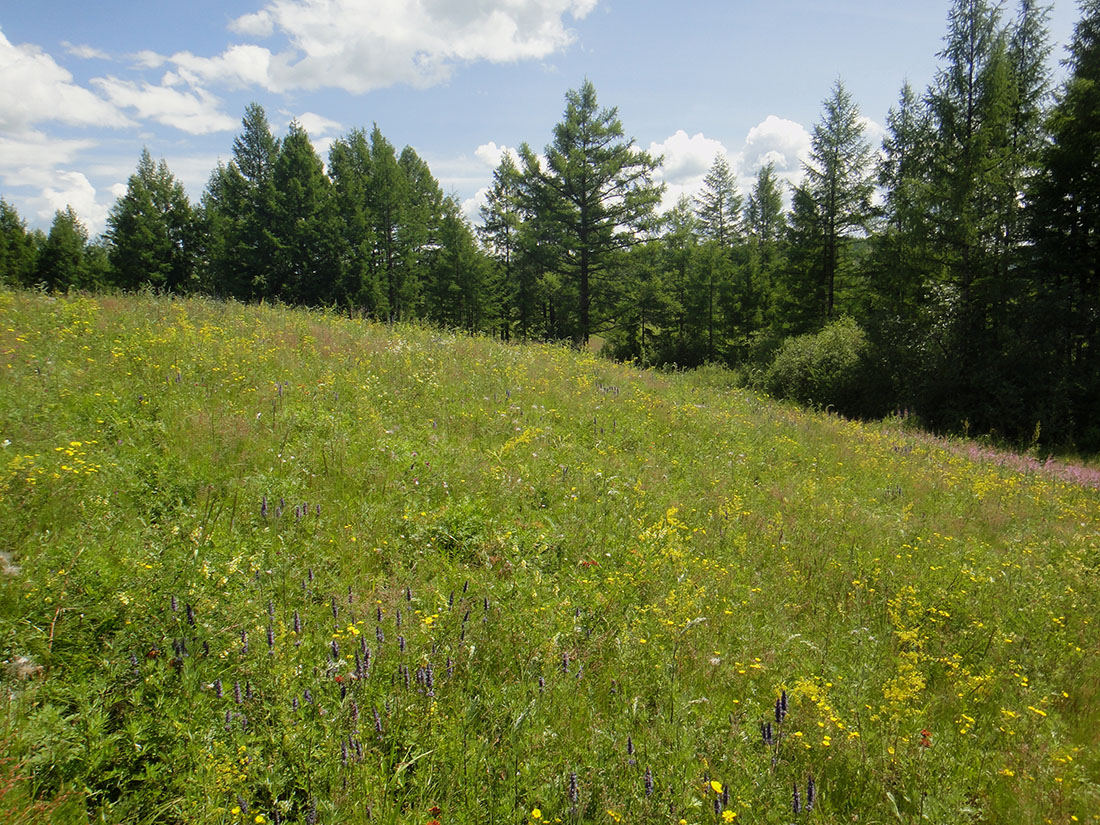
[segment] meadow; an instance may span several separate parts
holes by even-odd
[[[0,291],[0,321],[0,821],[8,823],[602,823],[1062,823],[1100,821],[1100,498],[1096,478],[927,436],[896,420],[864,424],[799,410],[735,387],[728,372],[647,372],[563,347],[513,344],[410,326],[388,327],[323,312],[160,297],[56,297]]]

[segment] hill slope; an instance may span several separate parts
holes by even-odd
[[[0,534],[6,554],[0,592],[6,705],[1,809],[11,821],[212,822],[446,822],[792,821],[812,779],[818,821],[1086,821],[1100,811],[1100,669],[1097,646],[1100,493],[1039,474],[1029,476],[965,458],[922,436],[798,412],[726,386],[711,373],[659,376],[556,347],[516,346],[413,328],[392,329],[318,313],[155,298],[50,298],[0,292]]]

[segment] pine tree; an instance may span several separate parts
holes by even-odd
[[[1035,260],[1032,266],[1034,313],[1032,338],[1051,376],[1044,384],[1040,410],[1047,414],[1044,424],[1066,439],[1072,438],[1080,449],[1091,452],[1100,450],[1100,351],[1100,165],[1096,162],[1100,155],[1100,0],[1083,0],[1068,59],[1069,76],[1047,121],[1050,139],[1042,154],[1041,173],[1035,178],[1030,206],[1031,230],[1035,240]]]
[[[269,284],[269,294],[289,302],[311,305],[330,303],[336,298],[337,270],[337,226],[331,198],[330,182],[305,130],[298,122],[294,120],[281,144],[272,175],[275,194],[270,233],[275,242],[275,254]]]
[[[834,317],[838,282],[848,266],[846,247],[851,238],[868,231],[872,217],[871,200],[874,189],[871,161],[871,148],[864,136],[864,126],[857,107],[839,79],[824,104],[823,119],[812,129],[810,158],[804,165],[806,173],[805,191],[813,201],[820,225],[820,255],[819,270],[822,281],[820,295],[823,305],[818,308],[826,322]]]
[[[405,217],[408,199],[408,182],[398,162],[395,150],[375,124],[370,137],[370,161],[371,175],[367,192],[367,201],[374,224],[375,247],[373,268],[379,288],[376,312],[379,318],[393,322],[401,319],[404,311],[403,297],[406,293],[400,233]]]
[[[635,243],[635,230],[651,220],[662,190],[651,177],[659,162],[634,146],[633,140],[626,140],[616,109],[599,109],[594,85],[586,81],[579,90],[569,91],[563,121],[555,127],[553,142],[546,147],[546,170],[529,150],[524,156],[524,175],[539,183],[543,211],[539,218],[552,226],[548,236],[554,244],[554,270],[560,275],[570,314],[558,328],[567,331],[576,344],[586,344],[608,303],[608,269],[612,254]]]
[[[163,160],[155,165],[148,149],[143,149],[136,172],[129,179],[126,193],[120,197],[111,210],[107,223],[108,258],[113,282],[124,289],[133,289],[144,284],[173,291],[185,291],[194,287],[195,259],[193,247],[196,231],[192,209],[183,187],[174,177]]]
[[[62,290],[90,286],[85,259],[88,236],[87,230],[70,205],[63,211],[56,211],[50,231],[38,254],[36,265],[35,281],[50,290]]]
[[[272,230],[275,208],[274,168],[280,145],[272,133],[262,106],[253,102],[247,108],[242,122],[243,132],[234,139],[233,158],[227,166],[219,165],[212,175],[203,204],[204,218],[207,231],[219,233],[208,241],[207,272],[205,278],[215,293],[245,300],[274,296],[268,283],[276,264],[277,243]]]
[[[333,143],[329,156],[329,168],[338,235],[338,247],[341,264],[335,290],[335,299],[350,306],[362,306],[369,314],[379,317],[378,308],[383,301],[381,289],[373,263],[377,238],[375,232],[376,224],[369,200],[372,172],[370,149],[366,133],[359,128]]]
[[[37,252],[33,236],[27,232],[26,226],[16,209],[4,200],[0,198],[0,284],[13,286],[20,285],[29,285],[33,280]]]
[[[782,268],[783,243],[786,233],[786,221],[783,210],[783,198],[775,173],[774,164],[767,164],[758,171],[757,177],[745,207],[745,225],[748,236],[748,244],[746,270],[756,293],[760,296],[755,323],[757,327],[763,327],[770,315],[773,304],[777,273]]]
[[[506,340],[510,337],[514,312],[521,302],[518,293],[522,287],[517,280],[517,256],[522,215],[520,209],[520,193],[521,173],[509,154],[505,153],[495,171],[485,204],[480,209],[481,223],[477,230],[480,239],[494,261],[497,274],[494,291],[500,314],[500,336]]]
[[[695,200],[700,237],[705,241],[715,241],[721,248],[729,250],[739,239],[741,234],[742,197],[737,189],[735,178],[726,158],[718,154],[704,179],[702,190]]]

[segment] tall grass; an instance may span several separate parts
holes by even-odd
[[[55,298],[0,292],[0,549],[7,553],[0,588],[4,705],[0,720],[0,820],[75,822],[687,823],[1096,821],[1100,812],[1100,667],[1097,663],[1100,493],[1048,473],[1022,473],[897,428],[804,414],[704,376],[647,373],[554,346],[516,346],[411,327],[388,328],[326,314],[162,298]]]

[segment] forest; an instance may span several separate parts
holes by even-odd
[[[325,163],[297,122],[279,139],[259,104],[248,106],[228,164],[216,167],[198,203],[191,203],[165,162],[144,151],[101,236],[92,240],[72,209],[57,213],[48,233],[30,229],[12,205],[0,200],[0,284],[50,290],[152,290],[321,307],[388,322],[413,321],[511,339],[569,342],[644,365],[679,369],[715,363],[733,368],[742,381],[773,395],[858,417],[903,414],[936,431],[985,436],[1019,447],[1096,454],[1100,442],[1100,0],[1083,0],[1061,81],[1053,83],[1046,8],[1035,0],[1022,0],[1010,11],[986,0],[954,0],[933,82],[923,91],[903,84],[880,147],[870,145],[857,103],[839,79],[826,94],[800,184],[787,190],[770,165],[759,170],[749,191],[741,192],[727,160],[717,156],[700,193],[661,214],[662,187],[654,180],[662,160],[637,148],[613,107],[602,107],[590,81],[567,93],[565,113],[542,152],[524,143],[516,159],[505,153],[475,227],[412,148],[396,149],[377,128],[354,130],[334,143]]]

